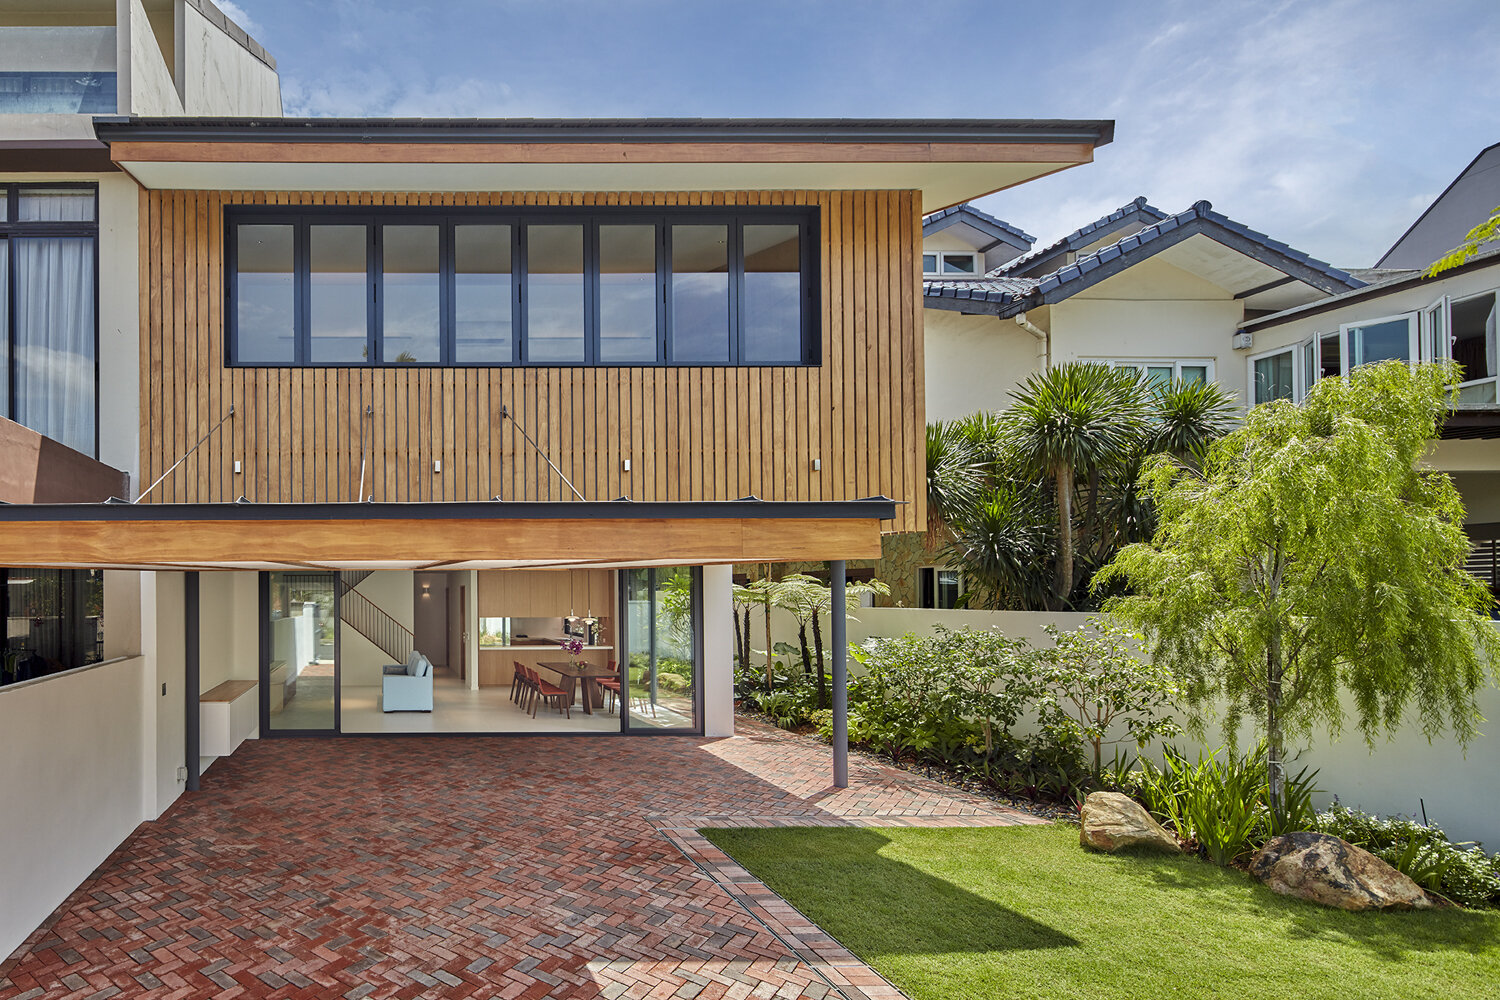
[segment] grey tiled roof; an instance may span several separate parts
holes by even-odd
[[[1038,281],[1032,278],[1014,278],[989,276],[980,278],[943,278],[923,280],[923,298],[936,298],[978,301],[1000,305],[1018,302],[1035,290]]]
[[[1269,256],[1280,256],[1320,272],[1347,289],[1360,288],[1364,283],[1346,273],[1212,210],[1211,202],[1201,200],[1185,211],[1160,221],[1057,270],[1043,277],[1038,285],[1037,293],[1044,295],[1061,285],[1081,279],[1092,271],[1117,258],[1139,250],[1154,241],[1189,223],[1199,220],[1219,226],[1263,248]]]
[[[1143,259],[1189,235],[1201,233],[1260,261],[1322,288],[1333,295],[1363,288],[1364,281],[1213,211],[1210,202],[1200,201],[1182,213],[1168,217],[1039,278],[993,273],[982,278],[923,280],[925,299],[968,300],[987,304],[984,311],[1006,316],[1067,298],[1129,265],[1129,258],[1139,255]]]
[[[937,223],[956,215],[963,215],[971,217],[973,221],[979,223],[976,227],[982,230],[992,230],[1005,233],[1029,245],[1035,243],[1035,237],[1006,222],[979,210],[970,204],[966,203],[937,211],[926,216],[923,220],[924,236],[933,230]]]
[[[1076,230],[1052,244],[1009,262],[997,269],[999,273],[1011,273],[1023,267],[1064,251],[1074,250],[1106,234],[1110,230],[1139,218],[1150,220],[1161,220],[1167,218],[1167,214],[1148,204],[1145,196],[1140,196],[1128,204]]]

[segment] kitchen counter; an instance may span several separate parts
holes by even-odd
[[[483,645],[479,646],[480,651],[526,650],[533,650],[560,651],[561,642],[540,641],[526,643],[505,645]],[[586,651],[614,650],[614,646],[598,645],[586,645],[581,648]]]

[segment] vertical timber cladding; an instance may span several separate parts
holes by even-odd
[[[910,191],[546,194],[165,191],[142,193],[142,482],[152,483],[233,405],[236,415],[147,498],[154,502],[226,501],[317,502],[358,500],[362,455],[365,463],[364,493],[381,502],[485,499],[566,500],[572,494],[498,411],[507,403],[539,445],[588,499],[686,500],[695,499],[841,500],[882,494],[905,501],[892,528],[909,531],[925,528],[924,415],[920,281],[915,255],[921,224],[919,199]],[[817,367],[717,368],[226,368],[224,364],[224,207],[241,204],[328,205],[813,205],[821,207],[821,365]]]

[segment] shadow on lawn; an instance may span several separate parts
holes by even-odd
[[[891,840],[874,829],[836,827],[801,830],[803,851],[797,858],[753,858],[754,849],[744,850],[751,841],[737,843],[739,830],[704,830],[707,836],[831,935],[867,959],[887,955],[997,952],[1074,947],[1081,942],[1058,930],[911,865],[879,853]]]
[[[1500,914],[1449,907],[1424,911],[1350,912],[1276,894],[1243,871],[1221,868],[1204,859],[1191,857],[1163,857],[1159,854],[1124,852],[1118,858],[1131,861],[1131,872],[1166,891],[1211,894],[1222,913],[1236,912],[1255,917],[1267,927],[1282,926],[1288,942],[1318,941],[1359,946],[1384,960],[1401,961],[1415,955],[1453,951],[1473,952],[1475,941],[1500,935]]]

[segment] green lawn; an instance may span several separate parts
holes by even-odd
[[[916,1000],[1013,997],[1124,1000],[1207,998],[1329,1000],[1500,997],[1500,913],[1451,910],[1398,914],[1352,914],[1278,897],[1243,874],[1191,858],[1087,853],[1079,847],[1076,826],[979,829],[902,829],[824,828],[707,830],[708,838]]]

